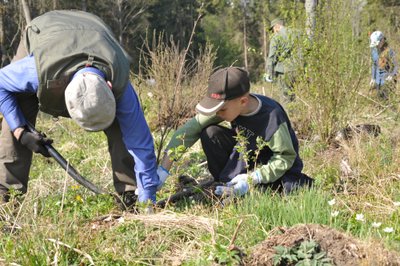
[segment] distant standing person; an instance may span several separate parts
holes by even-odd
[[[272,20],[270,28],[273,32],[273,35],[270,41],[269,50],[267,61],[267,74],[265,78],[267,82],[272,82],[276,80],[286,100],[293,101],[295,97],[293,90],[293,87],[295,80],[296,65],[294,61],[293,55],[295,47],[295,38],[298,37],[294,30],[284,26],[284,20],[279,18]]]
[[[386,38],[381,31],[374,31],[370,36],[370,45],[371,51],[372,67],[371,71],[372,77],[370,83],[371,88],[376,89],[379,97],[383,99],[388,99],[388,90],[387,86],[383,87],[386,82],[397,82],[398,63],[396,58],[396,54],[393,49],[390,48],[388,42]]]

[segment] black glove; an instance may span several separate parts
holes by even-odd
[[[50,144],[54,141],[52,139],[46,138],[40,135],[32,133],[26,130],[24,130],[21,135],[19,139],[19,142],[35,153],[39,153],[46,157],[51,157],[51,156],[48,151],[44,146],[46,144]]]

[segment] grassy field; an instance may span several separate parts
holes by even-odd
[[[376,241],[385,245],[388,249],[400,251],[400,172],[398,139],[399,117],[394,104],[387,106],[359,95],[363,108],[359,108],[358,123],[378,124],[381,128],[381,134],[375,137],[368,134],[356,134],[349,140],[329,145],[312,135],[305,137],[299,133],[301,151],[306,173],[315,178],[316,186],[311,190],[298,192],[289,196],[282,196],[270,191],[263,193],[255,189],[247,196],[223,207],[217,200],[199,203],[189,199],[164,209],[157,209],[154,215],[137,215],[121,212],[116,206],[112,195],[97,196],[77,185],[54,160],[34,155],[29,190],[22,201],[14,201],[0,207],[2,230],[0,234],[0,264],[13,265],[194,265],[237,264],[239,260],[238,252],[228,248],[232,243],[247,254],[251,254],[252,247],[269,237],[273,228],[301,224],[319,224],[338,229],[364,241]],[[72,121],[64,119],[56,121],[42,114],[36,127],[55,140],[54,145],[58,150],[80,173],[112,194],[114,192],[105,136],[101,133],[87,133],[78,128]],[[178,174],[185,173],[196,177],[207,174],[204,155],[197,145],[178,163],[166,185],[158,195],[159,200],[174,192]],[[256,91],[280,98],[273,87],[268,94],[266,84],[256,84]],[[296,116],[295,105],[287,107],[294,124],[302,118]]]

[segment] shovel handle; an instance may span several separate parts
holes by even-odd
[[[102,193],[104,192],[91,182],[79,174],[77,170],[71,165],[65,159],[51,144],[45,144],[44,147],[48,150],[49,154],[53,157],[62,168],[67,171],[68,174],[76,181],[83,186],[90,190],[96,194],[104,194]],[[37,135],[43,135],[38,131],[37,131],[33,125],[28,122],[27,123],[28,130]]]

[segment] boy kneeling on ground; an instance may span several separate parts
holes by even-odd
[[[189,149],[199,138],[206,156],[209,170],[215,181],[225,183],[223,186],[217,186],[214,192],[218,195],[245,195],[249,190],[249,185],[261,184],[288,193],[301,186],[311,186],[313,179],[302,173],[303,163],[299,156],[298,141],[285,110],[278,102],[266,96],[250,93],[250,83],[248,73],[243,69],[236,67],[228,67],[217,70],[209,78],[207,94],[196,107],[198,114],[187,122],[175,132],[166,149],[165,155],[157,171],[160,178],[159,190],[169,175],[169,170],[173,163],[168,152],[182,144]],[[222,121],[230,122],[231,128],[220,125]],[[260,154],[255,154],[258,149]]]

